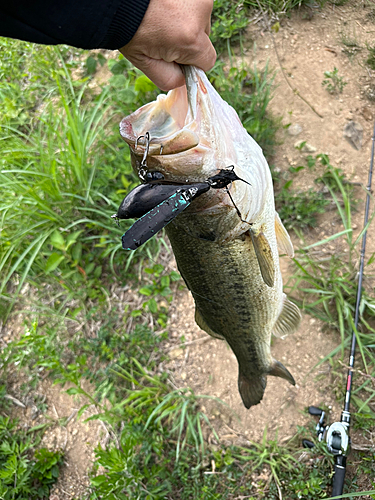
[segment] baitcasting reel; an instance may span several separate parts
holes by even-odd
[[[345,458],[349,451],[350,445],[349,429],[350,421],[350,416],[349,412],[343,411],[342,413],[340,422],[335,422],[330,425],[326,425],[325,420],[326,412],[320,408],[311,405],[308,409],[309,414],[320,417],[316,427],[316,431],[318,439],[321,443],[324,439],[327,443],[327,447],[329,452],[336,456],[341,456]],[[307,448],[313,448],[314,444],[312,441],[305,439],[302,442],[303,446]]]

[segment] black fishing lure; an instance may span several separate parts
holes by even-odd
[[[225,188],[241,220],[241,215],[230,194],[228,187],[233,181],[240,180],[248,184],[248,182],[238,177],[232,166],[227,169],[221,169],[219,173],[203,182],[197,183],[174,184],[164,180],[160,172],[147,172],[144,178],[149,179],[147,183],[136,187],[126,196],[120,205],[117,213],[112,216],[117,219],[139,218],[122,237],[122,247],[127,250],[135,250],[163,228],[191,204],[193,200],[211,189],[221,189]]]
[[[163,228],[189,206],[193,200],[205,192],[209,190],[209,186],[205,183],[197,183],[191,185],[174,187],[174,192],[166,199],[150,210],[134,223],[131,227],[122,237],[122,245],[125,250],[135,250],[147,241]]]

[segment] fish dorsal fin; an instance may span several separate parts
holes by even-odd
[[[275,229],[278,246],[280,251],[287,254],[290,258],[294,257],[294,252],[293,245],[291,241],[290,237],[281,220],[277,212],[275,212]]]
[[[299,325],[301,318],[301,314],[297,305],[292,302],[288,300],[285,294],[283,294],[283,302],[282,309],[273,328],[272,333],[277,337],[285,338],[289,334],[294,333],[297,329]]]
[[[282,378],[286,380],[293,385],[295,385],[295,381],[292,375],[282,363],[274,359],[271,368],[268,372],[268,374],[274,376]]]
[[[199,310],[196,307],[195,312],[195,321],[198,326],[204,331],[214,338],[222,340],[226,339],[222,336],[216,333],[209,327],[208,326],[202,316]]]
[[[252,230],[249,230],[250,234],[256,255],[261,273],[263,279],[266,285],[270,287],[274,287],[275,267],[271,248],[267,239],[265,235],[261,232],[256,233]]]

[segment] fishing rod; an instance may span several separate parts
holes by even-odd
[[[369,217],[370,197],[372,180],[375,145],[375,122],[374,124],[372,143],[371,158],[368,179],[364,221],[364,229],[360,257],[360,261],[354,323],[355,327],[352,332],[351,350],[350,352],[344,408],[342,412],[340,421],[329,425],[325,425],[325,413],[322,409],[312,406],[308,408],[310,414],[320,417],[316,429],[319,441],[327,440],[327,450],[334,455],[334,473],[332,487],[332,497],[342,495],[343,491],[346,469],[346,461],[350,446],[350,439],[349,435],[350,425],[350,403],[354,370],[354,363],[356,347],[356,332],[358,327],[362,294],[362,287],[366,244],[367,230],[367,226]],[[307,440],[303,440],[303,446],[310,448],[314,446],[312,442]]]

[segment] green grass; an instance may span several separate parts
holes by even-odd
[[[36,449],[46,426],[39,426],[26,430],[14,419],[0,415],[0,497],[4,500],[22,499],[27,498],[31,500],[42,500],[49,497],[50,489],[57,480],[59,475],[59,468],[62,464],[63,454],[58,451],[52,452],[45,448]]]
[[[373,71],[375,68],[375,45],[367,44],[367,49],[368,53],[366,61],[367,66],[369,66]]]
[[[104,449],[99,446],[95,449],[95,463],[91,478],[91,499],[108,498],[169,498],[185,500],[195,498],[203,500],[207,498],[233,500],[241,496],[273,500],[279,497],[279,491],[285,498],[326,498],[333,463],[322,444],[316,443],[316,449],[308,452],[303,462],[299,458],[302,452],[298,445],[301,437],[314,438],[314,430],[301,429],[293,442],[281,445],[275,440],[268,440],[266,430],[261,443],[250,443],[247,447],[223,446],[211,428],[210,419],[200,410],[201,398],[188,389],[176,389],[171,386],[166,374],[159,375],[156,370],[164,356],[158,339],[144,330],[131,333],[131,339],[120,340],[121,331],[110,334],[119,325],[116,321],[107,325],[107,335],[104,331],[97,340],[87,340],[87,346],[80,340],[66,342],[62,336],[54,340],[52,331],[47,335],[34,324],[16,344],[11,345],[1,355],[0,366],[16,365],[20,369],[29,368],[29,379],[33,369],[40,376],[40,368],[45,366],[61,384],[70,382],[69,394],[85,396],[90,401],[79,409],[80,416],[89,404],[95,404],[99,413],[92,418],[103,420],[112,435],[111,443]],[[96,389],[92,395],[83,390],[82,382],[92,373],[91,381]],[[211,432],[216,444],[208,446],[206,437]],[[132,358],[134,353],[140,361]],[[371,461],[366,467],[372,467]]]
[[[322,85],[330,94],[337,95],[343,92],[343,90],[347,82],[345,82],[343,77],[338,75],[338,70],[335,66],[332,71],[325,71],[324,74],[325,78],[322,82]]]
[[[325,213],[326,207],[329,203],[324,194],[311,189],[304,191],[293,190],[283,187],[276,197],[276,208],[283,223],[287,229],[306,229],[310,227],[315,227],[317,223],[317,218],[319,214]]]
[[[214,45],[216,50],[219,54],[227,49],[229,54],[231,50],[231,44],[241,41],[241,37],[245,30],[249,22],[249,13],[242,1],[219,0],[215,0],[214,3],[212,15],[210,39]]]
[[[328,188],[332,189],[335,192],[340,191],[337,181],[342,185],[345,184],[348,194],[351,194],[352,187],[347,181],[341,169],[333,167],[330,163],[329,157],[324,154],[319,154],[314,157],[308,154],[304,165],[290,166],[287,174],[290,179],[286,181],[280,190],[279,183],[279,179],[274,179],[275,189],[275,202],[276,208],[284,225],[288,230],[293,229],[299,234],[300,230],[316,227],[319,215],[325,213],[332,201],[331,196],[327,196]],[[295,180],[298,181],[298,177],[305,174],[307,169],[311,172],[316,169],[318,163],[325,168],[319,177],[315,177],[315,182],[320,188],[322,183],[326,188],[327,193],[310,188],[306,190],[298,189],[292,189]],[[301,149],[305,143],[298,147]],[[351,204],[355,203],[351,200]]]
[[[294,260],[296,267],[290,286],[290,292],[305,311],[321,320],[340,333],[341,343],[335,350],[328,354],[322,362],[338,354],[345,363],[346,348],[350,347],[351,335],[354,327],[354,317],[357,289],[357,276],[359,264],[359,258],[363,229],[355,238],[352,231],[353,191],[351,184],[346,183],[341,171],[332,167],[329,163],[329,159],[325,155],[324,162],[328,162],[327,170],[319,180],[324,182],[336,206],[338,215],[336,225],[342,224],[343,230],[298,251]],[[375,343],[375,302],[368,288],[363,287],[359,323],[356,333],[358,346],[357,358],[362,362],[358,364],[368,375],[375,376],[375,358],[373,350]],[[375,413],[368,405],[375,397],[375,391],[370,387],[369,378],[358,376],[353,399],[359,413],[367,414],[375,423]],[[365,276],[368,268],[374,260],[374,254],[366,257]],[[339,238],[341,248],[332,251],[332,247],[325,247],[335,242]],[[360,196],[365,199],[365,192],[361,190]],[[367,228],[374,217],[372,212]]]
[[[124,59],[112,64],[113,76],[109,84],[97,95],[89,91],[87,78],[77,80],[72,78],[72,68],[65,63],[63,51],[47,48],[44,56],[60,68],[49,67],[52,76],[43,91],[49,93],[49,99],[35,109],[26,126],[24,120],[10,113],[3,116],[3,123],[0,129],[0,150],[1,154],[0,187],[2,194],[0,228],[2,236],[0,244],[0,295],[4,309],[10,311],[22,287],[30,279],[37,287],[40,280],[57,283],[71,292],[68,300],[80,289],[83,303],[89,294],[93,298],[102,293],[99,281],[104,273],[126,273],[134,257],[138,261],[158,253],[159,243],[155,240],[142,251],[122,257],[121,269],[115,269],[114,259],[121,246],[120,237],[124,230],[117,227],[110,217],[116,210],[122,198],[137,182],[130,166],[128,148],[119,136],[117,129],[118,113],[129,113],[148,98],[153,85],[136,71],[127,69],[129,65]],[[24,74],[21,70],[11,85],[20,85]],[[5,59],[2,63],[4,73],[12,61]],[[30,75],[30,79],[39,81],[44,74]],[[31,85],[30,96],[26,91],[25,100],[34,95]],[[2,102],[7,99],[4,92]],[[16,106],[22,108],[16,101]]]
[[[284,15],[289,14],[293,9],[297,9],[303,6],[309,7],[311,8],[321,6],[325,3],[325,0],[318,1],[312,0],[244,0],[244,4],[257,10],[261,9],[268,14],[273,14]]]
[[[361,45],[358,38],[355,27],[351,29],[347,29],[340,32],[340,39],[343,46],[344,46],[342,50],[348,57],[352,61],[357,54],[361,51],[363,47]]]

